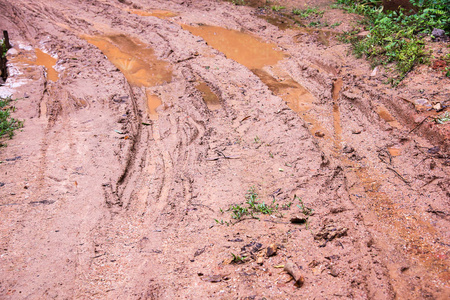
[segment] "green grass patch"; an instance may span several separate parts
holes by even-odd
[[[0,53],[1,57],[5,57],[8,49],[7,48],[5,42],[5,40],[4,39],[0,39]]]
[[[324,13],[324,11],[317,9],[319,8],[313,8],[309,7],[305,9],[300,9],[294,8],[292,11],[293,14],[296,15],[300,16],[301,18],[318,17],[322,17]]]
[[[221,225],[231,225],[246,217],[259,220],[259,215],[271,215],[279,211],[279,205],[275,203],[275,198],[270,204],[266,204],[265,202],[260,200],[258,195],[254,187],[251,187],[247,192],[245,196],[245,203],[231,205],[226,211],[230,213],[232,221],[227,221],[215,219],[215,222]],[[220,209],[220,213],[224,213],[224,210]],[[232,219],[236,222],[233,223]]]
[[[383,11],[380,0],[361,0],[357,1],[343,0],[337,0],[341,7],[349,12],[364,15],[365,17],[361,24],[365,29],[369,31],[369,34],[363,37],[357,37],[357,31],[347,33],[344,37],[345,41],[352,43],[354,52],[359,57],[363,56],[369,59],[373,66],[381,64],[386,65],[391,63],[395,63],[395,78],[391,78],[391,82],[395,85],[399,83],[416,65],[428,62],[430,54],[425,49],[424,36],[429,35],[434,28],[443,29],[448,35],[450,32],[450,0],[433,1],[429,0],[410,0],[415,6],[415,10],[407,11],[402,10],[396,11]]]
[[[15,111],[15,107],[10,104],[14,101],[9,97],[4,98],[0,97],[0,146],[6,146],[1,142],[7,138],[11,139],[14,135],[14,131],[22,127],[23,127],[23,121],[20,121],[11,117],[11,112]]]
[[[286,7],[284,6],[277,5],[273,5],[271,8],[273,11],[278,12],[284,9],[286,9]]]

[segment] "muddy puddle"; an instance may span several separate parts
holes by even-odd
[[[255,69],[251,71],[260,78],[263,83],[267,85],[272,92],[276,95],[280,97],[287,102],[288,107],[297,113],[307,111],[312,107],[312,103],[315,97],[307,90],[297,82],[290,77],[280,81],[276,79],[265,71],[261,69]]]
[[[147,100],[147,107],[149,116],[151,120],[156,120],[158,119],[158,115],[157,108],[162,105],[162,101],[158,96],[153,94],[148,91],[146,92]]]
[[[388,124],[395,128],[400,129],[403,127],[400,124],[390,113],[383,105],[377,105],[375,109],[380,118],[387,122]]]
[[[33,60],[26,58],[18,57],[13,59],[12,62],[17,63],[22,63],[32,65],[41,66],[45,67],[45,68],[47,75],[47,79],[51,81],[55,82],[59,79],[59,74],[54,68],[57,62],[57,59],[52,57],[52,56],[44,52],[41,49],[37,48],[35,50],[36,58],[37,59]]]
[[[163,10],[152,10],[148,11],[139,9],[127,9],[127,11],[133,14],[146,17],[149,16],[156,17],[162,19],[170,18],[173,17],[177,16],[178,14],[174,12]]]
[[[217,110],[221,108],[221,105],[219,97],[213,92],[206,82],[202,81],[197,81],[196,85],[195,86],[197,90],[201,92],[203,99],[207,106],[210,110]]]
[[[227,58],[234,60],[250,69],[260,69],[265,66],[274,65],[281,60],[286,56],[280,51],[275,49],[276,45],[263,42],[258,38],[249,34],[242,32],[219,27],[203,25],[204,26],[196,26],[182,25],[182,28],[189,31],[193,34],[201,37],[206,41],[208,45],[225,54]]]
[[[400,156],[402,151],[403,150],[399,147],[395,146],[393,147],[391,147],[387,148],[387,149],[391,156]]]
[[[124,35],[118,34],[119,35],[99,36],[81,36],[86,40],[100,49],[103,53],[124,75],[130,84],[137,86],[149,87],[163,84],[172,80],[172,71],[168,62],[157,59],[153,49],[147,45],[136,39],[128,37]]]
[[[266,84],[273,93],[285,100],[290,108],[296,112],[303,112],[309,110],[314,99],[314,96],[309,91],[289,76],[273,67],[272,70],[277,76],[284,79],[277,79],[262,68],[266,66],[274,66],[281,60],[285,58],[285,54],[275,48],[275,44],[266,43],[255,37],[249,34],[234,30],[211,26],[195,26],[181,25],[184,29],[189,31],[193,34],[201,37],[212,47],[226,55],[226,57],[232,59],[248,68]]]

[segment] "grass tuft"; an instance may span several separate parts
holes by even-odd
[[[397,11],[384,11],[380,0],[361,0],[357,1],[343,0],[337,0],[341,7],[349,12],[364,15],[365,19],[361,23],[370,33],[363,37],[357,37],[357,31],[349,32],[344,36],[344,40],[351,43],[355,54],[359,57],[364,56],[370,60],[373,66],[382,64],[385,65],[395,62],[397,77],[390,80],[393,85],[397,85],[416,65],[428,62],[429,58],[429,54],[425,49],[424,36],[429,35],[434,28],[443,29],[447,34],[450,33],[450,0],[410,0],[411,3],[415,5],[415,9],[410,11],[401,10]]]
[[[1,142],[5,137],[10,139],[14,136],[14,131],[18,129],[23,127],[23,121],[20,121],[11,117],[11,112],[15,112],[15,107],[11,105],[12,100],[11,97],[5,97],[7,98],[0,97],[0,146],[6,146]]]

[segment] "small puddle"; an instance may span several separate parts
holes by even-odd
[[[121,34],[116,35],[102,36],[81,36],[86,40],[100,49],[103,53],[124,75],[130,84],[137,86],[142,86],[147,87],[159,85],[172,80],[172,72],[168,62],[158,60],[152,48],[138,40]]]
[[[162,100],[157,96],[153,94],[151,94],[148,90],[146,93],[147,99],[147,103],[148,113],[151,120],[157,120],[158,118],[158,114],[156,110],[158,107],[162,105]]]
[[[276,50],[274,44],[266,43],[262,41],[258,38],[252,35],[238,31],[219,27],[206,25],[198,26],[192,26],[181,24],[182,28],[197,36],[201,37],[206,41],[208,45],[225,54],[227,58],[232,59],[250,69],[260,69],[265,66],[274,65],[281,60],[286,56],[280,51]]]
[[[376,110],[377,114],[390,125],[395,128],[399,129],[403,128],[402,127],[398,121],[396,120],[395,119],[383,105],[378,105],[375,110]]]
[[[391,156],[400,156],[401,154],[401,148],[399,147],[390,147],[386,150],[388,150]]]
[[[269,23],[277,27],[281,30],[283,31],[294,27],[295,25],[296,24],[289,20],[289,19],[278,16],[276,17],[268,15],[261,15],[257,17],[265,20]]]
[[[28,64],[32,65],[41,66],[45,67],[47,74],[47,79],[51,81],[55,82],[59,79],[59,74],[54,68],[58,60],[54,58],[50,55],[44,52],[38,48],[35,49],[36,58],[35,60],[31,60],[27,58],[19,58],[14,59],[15,62]]]
[[[286,101],[289,108],[298,113],[308,111],[312,106],[312,102],[314,101],[314,97],[311,93],[298,83],[290,77],[282,81],[279,81],[265,71],[261,69],[255,69],[251,71],[260,78],[263,83],[267,85],[272,92]]]
[[[47,71],[47,76],[49,80],[55,82],[57,81],[59,76],[58,72],[54,69],[55,64],[56,66],[57,59],[54,58],[50,55],[37,48],[35,49],[37,58],[34,64],[45,67]]]
[[[163,19],[174,17],[178,15],[179,14],[170,11],[162,10],[156,10],[148,11],[137,9],[127,9],[127,11],[133,14],[146,17],[147,16],[151,16]]]
[[[207,82],[200,81],[195,85],[196,89],[200,91],[202,93],[203,99],[210,110],[216,110],[221,108],[220,98],[216,95],[206,83]]]

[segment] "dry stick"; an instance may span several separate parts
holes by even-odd
[[[211,158],[206,158],[207,161],[213,161],[218,160],[222,158],[229,159],[237,159],[241,157],[239,156],[228,156],[224,154],[224,153],[220,151],[215,151],[220,155],[222,156]]]
[[[413,129],[406,135],[409,135],[410,134],[422,125],[426,120],[430,118],[430,116],[428,116],[423,120]]]
[[[430,184],[437,179],[441,179],[442,177],[437,176],[433,176],[431,180],[430,180],[422,186],[422,188]]]
[[[387,167],[387,169],[393,171],[402,181],[408,185],[410,185],[410,182],[409,182],[405,179],[394,169],[390,167]]]

